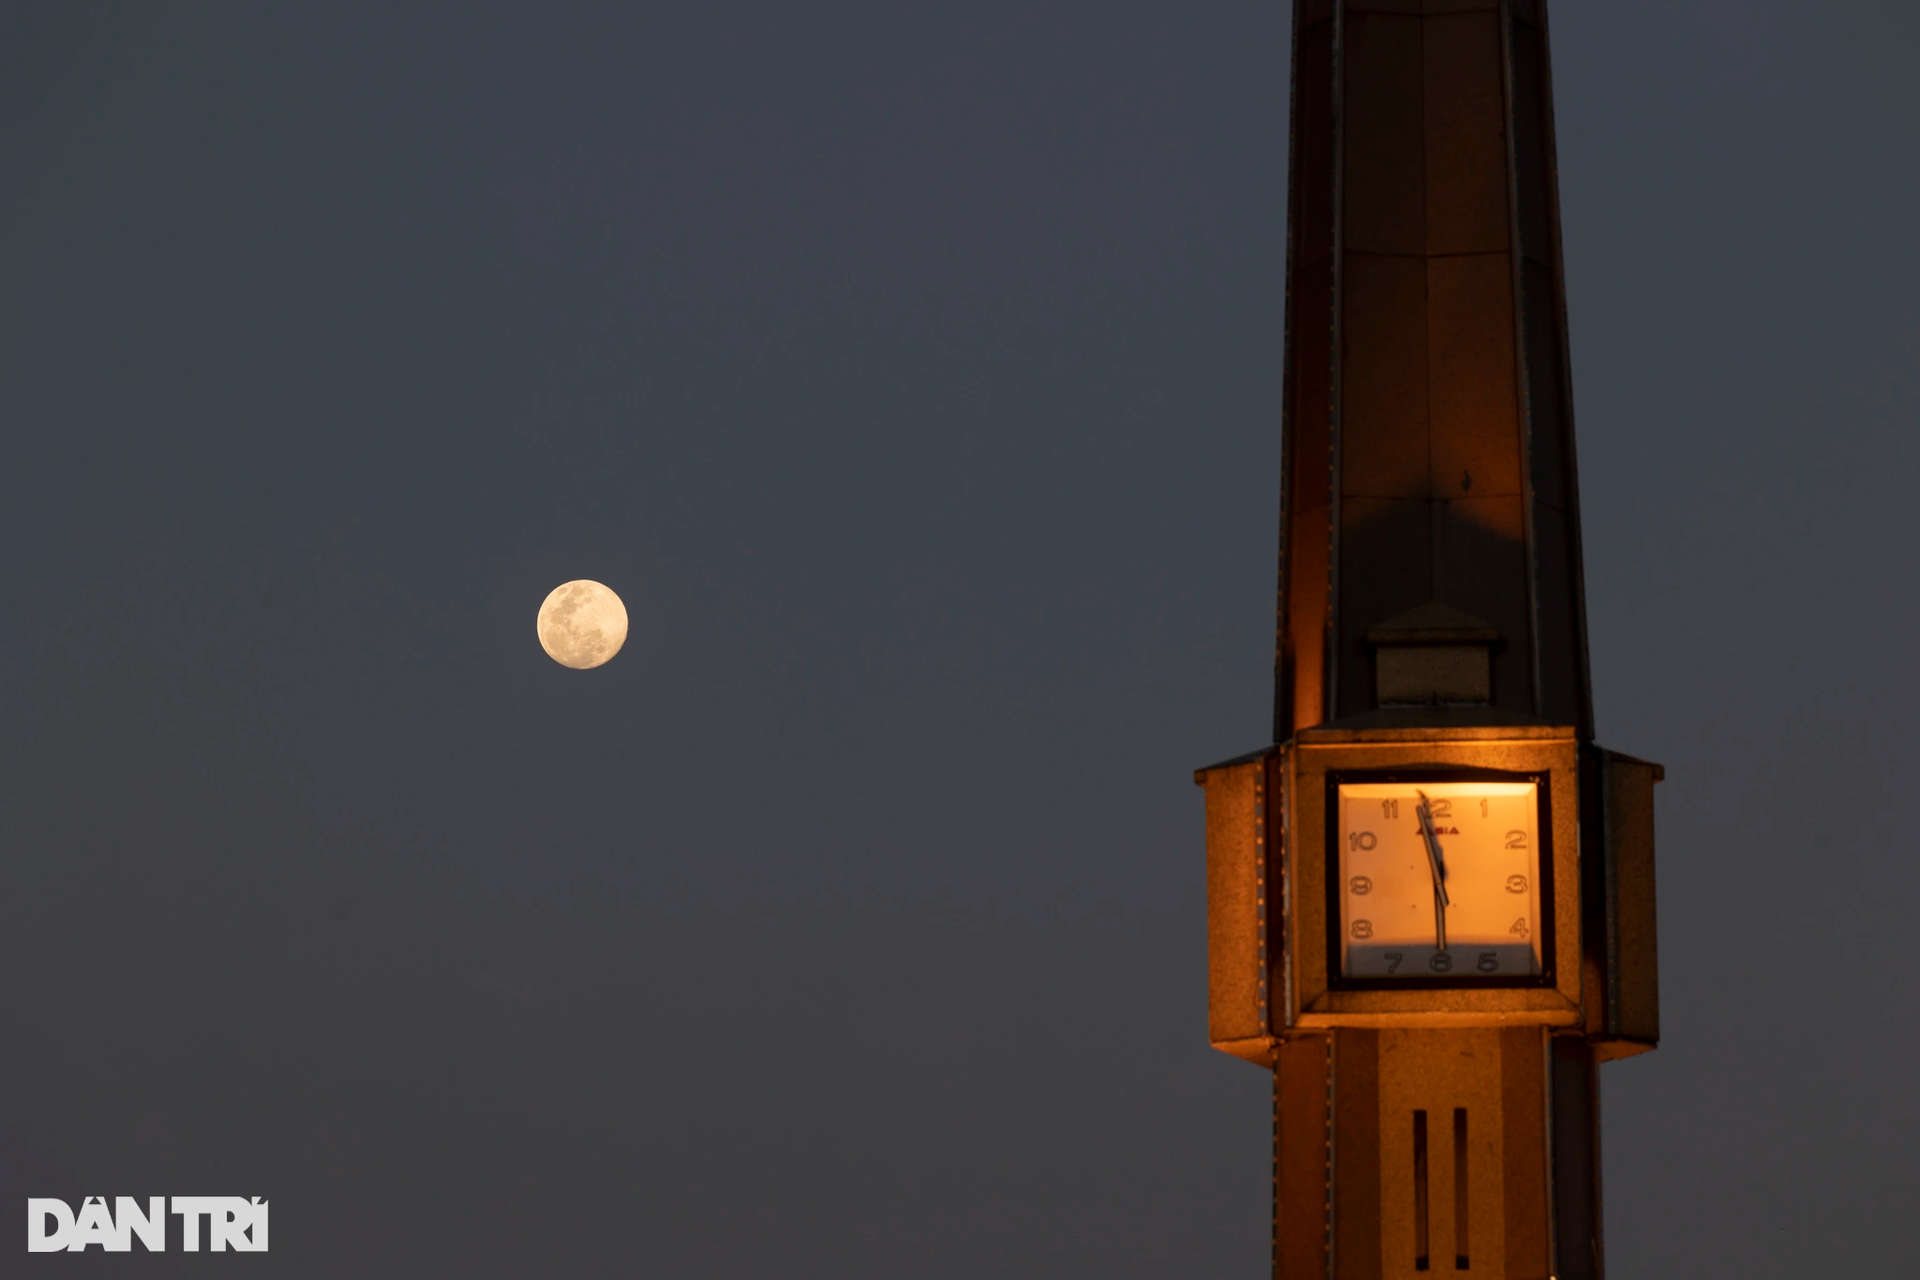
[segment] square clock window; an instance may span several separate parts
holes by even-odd
[[[1545,775],[1481,775],[1465,777],[1457,773],[1328,780],[1338,818],[1329,824],[1329,920],[1339,922],[1328,960],[1343,985],[1533,985],[1545,979],[1552,908],[1549,810]]]

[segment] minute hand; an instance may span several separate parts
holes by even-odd
[[[1450,905],[1450,898],[1445,887],[1446,873],[1442,851],[1433,825],[1429,799],[1424,793],[1416,791],[1420,802],[1416,809],[1428,855],[1435,893],[1436,935],[1437,949],[1443,953],[1447,950],[1446,927],[1446,910]]]

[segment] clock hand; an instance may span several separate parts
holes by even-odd
[[[1433,825],[1429,801],[1424,792],[1416,791],[1419,801],[1416,810],[1429,859],[1435,894],[1436,932],[1437,949],[1443,953],[1447,950],[1446,927],[1446,910],[1451,901],[1445,886],[1446,872],[1441,848]]]

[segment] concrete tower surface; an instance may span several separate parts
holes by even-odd
[[[1288,1279],[1383,1280],[1448,1272],[1501,1280],[1575,1280],[1602,1275],[1596,1065],[1655,1046],[1658,1034],[1651,796],[1661,768],[1594,745],[1544,0],[1296,0],[1274,746],[1197,772],[1207,796],[1211,1038],[1216,1047],[1274,1071],[1274,1275]]]

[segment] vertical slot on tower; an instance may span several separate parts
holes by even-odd
[[[1467,1111],[1463,1108],[1455,1108],[1453,1114],[1454,1187],[1456,1271],[1469,1270],[1469,1192],[1467,1131]]]
[[[1415,1270],[1429,1271],[1429,1215],[1427,1114],[1425,1110],[1414,1110],[1413,1115],[1414,1213]]]

